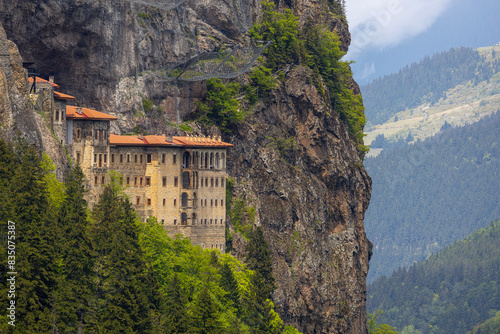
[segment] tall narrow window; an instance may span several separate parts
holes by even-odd
[[[165,154],[162,154],[162,163],[165,163]]]
[[[216,178],[215,181],[215,187],[218,187],[218,178]]]
[[[149,163],[151,163],[152,159],[152,155],[151,154],[147,154],[147,158],[146,162]]]
[[[105,182],[105,176],[102,176],[102,182],[101,182],[104,186]]]
[[[102,167],[102,154],[99,154],[99,167]]]
[[[55,119],[55,121],[59,121],[59,110],[56,110]]]
[[[126,181],[127,186],[131,185],[130,184],[130,177],[127,176]]]
[[[137,163],[138,161],[137,157],[137,153],[134,157],[134,163],[138,164]]]
[[[143,184],[143,179],[144,178],[140,177],[140,186],[144,185]]]
[[[163,206],[167,205],[166,204],[166,200],[164,197],[163,202]]]
[[[176,164],[176,154],[174,154],[173,157],[173,164]]]
[[[147,206],[151,206],[151,200],[149,197],[147,200]]]
[[[114,163],[114,154],[111,154],[111,163]]]
[[[77,129],[77,139],[80,139],[81,137],[81,133],[80,129]]]
[[[224,178],[221,178],[221,182],[219,183],[221,183],[221,187],[224,187]]]
[[[136,197],[136,205],[139,206],[140,204],[140,197]]]
[[[107,154],[104,154],[104,164],[107,164]]]
[[[76,156],[77,159],[77,163],[80,163],[80,152],[77,152],[77,158]]]
[[[99,139],[98,138],[98,131],[96,128],[94,131],[95,136],[94,137],[95,140]]]
[[[163,177],[162,180],[162,186],[165,187],[166,187],[167,181],[167,177]]]
[[[127,154],[127,163],[130,163],[130,156],[131,155]]]
[[[123,163],[123,154],[120,154],[120,163]]]
[[[138,186],[137,185],[138,178],[136,177],[134,177],[134,186]]]
[[[176,199],[174,199],[173,204],[175,207],[177,203],[176,204]]]
[[[174,177],[174,186],[177,187],[178,185],[178,177]]]
[[[97,162],[97,154],[94,154],[94,164],[98,163]]]
[[[140,162],[142,165],[143,161],[143,156],[141,153],[140,158]]]
[[[94,185],[98,185],[98,176],[95,176],[94,183]]]
[[[221,199],[221,206],[224,206],[224,201],[225,200]]]

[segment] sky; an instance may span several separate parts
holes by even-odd
[[[443,13],[450,5],[453,0],[346,0],[346,13],[348,20],[352,37],[348,58],[354,58],[358,54],[366,50],[381,50],[388,47],[392,47],[397,45],[403,41],[418,35],[428,29]]]
[[[463,46],[473,48],[484,46],[490,46],[500,41],[500,0],[346,0],[346,13],[352,38],[348,53],[343,59],[355,61],[351,66],[355,80],[361,85],[368,83],[377,77],[396,72],[401,68],[414,62],[418,62],[426,55],[431,56],[436,53]]]

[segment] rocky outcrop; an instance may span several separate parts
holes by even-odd
[[[51,133],[42,115],[36,112],[28,94],[29,90],[27,86],[27,75],[23,65],[23,61],[19,53],[17,46],[12,41],[8,40],[4,29],[0,22],[0,133],[0,137],[12,143],[20,139],[24,139],[28,142],[36,145],[40,151],[46,151],[59,168],[56,172],[59,179],[62,180],[68,163],[67,157],[62,147]]]
[[[287,324],[295,325],[305,333],[366,333],[366,279],[370,249],[363,227],[363,218],[370,198],[371,182],[364,169],[357,145],[336,113],[316,90],[309,70],[302,67],[292,67],[271,97],[253,107],[247,120],[225,139],[236,146],[229,151],[228,174],[235,179],[235,193],[256,209],[255,224],[263,227],[272,250],[274,271],[278,287],[274,295],[278,311]],[[152,133],[163,131],[167,121],[179,123],[196,108],[194,102],[206,93],[203,83],[184,83],[177,85],[148,77],[144,71],[169,67],[202,50],[215,51],[222,43],[245,44],[248,40],[244,33],[260,14],[259,1],[189,0],[179,7],[167,11],[117,0],[44,0],[33,2],[16,0],[3,3],[2,21],[10,38],[15,41],[25,59],[36,61],[39,72],[46,76],[52,73],[65,92],[75,96],[81,104],[119,116],[117,132],[129,132],[138,125]],[[313,0],[277,1],[279,8],[292,7],[300,17],[301,25],[310,19],[327,26],[339,33],[343,49],[347,50],[350,38],[345,21],[325,12],[323,1]],[[234,232],[234,253],[241,256],[244,250],[245,240]],[[152,100],[156,108],[145,112],[142,105],[143,97]],[[353,91],[358,89],[353,81]]]
[[[365,299],[366,295],[365,281],[368,269],[368,258],[371,246],[364,233],[363,218],[370,198],[371,182],[363,167],[356,145],[349,137],[346,126],[339,120],[334,111],[324,101],[311,82],[311,74],[308,69],[297,67],[288,72],[284,82],[269,102],[256,107],[250,121],[238,129],[238,133],[231,136],[231,142],[235,144],[228,158],[230,174],[235,178],[237,193],[245,199],[248,205],[256,208],[257,215],[256,220],[263,228],[273,251],[274,273],[279,288],[273,296],[283,318],[306,333],[366,333]],[[272,143],[287,138],[293,138],[296,143],[295,149],[287,150]],[[240,239],[236,248],[241,252],[244,243]]]

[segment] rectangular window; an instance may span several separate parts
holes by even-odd
[[[166,200],[164,197],[163,202],[163,206],[167,205],[166,204]]]
[[[114,163],[114,154],[111,154],[111,163]]]
[[[167,177],[163,177],[162,180],[162,186],[165,187],[166,187],[167,181]]]
[[[98,131],[97,129],[94,131],[95,135],[94,137],[97,141],[98,137]]]
[[[214,187],[214,180],[215,179],[211,178],[211,187]]]
[[[123,154],[120,154],[120,163],[123,163]]]
[[[137,179],[139,178],[135,177],[134,178],[134,186],[137,186]]]
[[[146,186],[150,186],[150,177],[146,177],[145,180],[145,184]]]
[[[77,129],[77,139],[80,139],[81,137],[81,133],[80,129]]]
[[[173,204],[175,207],[176,205],[176,199],[174,199]]]
[[[151,206],[151,200],[149,197],[147,200],[147,206]]]
[[[217,206],[218,201],[219,200],[215,199],[215,205],[217,208],[218,204]]]
[[[161,222],[163,226],[165,222],[163,218],[161,221]]]
[[[143,161],[143,156],[141,153],[140,158],[140,162],[142,165]]]
[[[94,154],[94,164],[98,163],[97,162],[97,154]]]
[[[99,167],[102,167],[102,154],[99,154]]]
[[[175,218],[174,220],[174,225],[176,225],[177,224],[177,220]]]
[[[137,153],[134,157],[134,163],[138,164],[137,163],[138,161],[137,157]]]
[[[147,154],[147,161],[145,162],[150,163],[151,163],[152,159],[152,155],[151,154]]]
[[[221,178],[221,187],[224,187],[224,178]]]
[[[178,185],[178,177],[174,177],[174,186],[177,187]]]
[[[130,163],[130,156],[131,155],[127,154],[127,163]]]
[[[162,154],[162,163],[165,163],[165,154]]]
[[[218,179],[216,179],[215,182],[215,187],[218,187]]]
[[[104,164],[107,164],[107,154],[104,154]]]
[[[224,206],[224,201],[225,200],[221,199],[221,207]]]
[[[77,158],[76,156],[77,163],[80,163],[80,152],[77,152]]]
[[[143,184],[143,179],[144,178],[140,177],[140,186],[144,185]]]
[[[136,197],[136,205],[139,206],[140,204],[140,197]]]
[[[130,177],[127,176],[126,181],[127,186],[131,185],[130,184]]]
[[[105,176],[102,176],[102,183],[104,186],[105,182]]]
[[[98,185],[98,178],[99,177],[95,176],[94,183],[94,185]]]
[[[176,164],[176,154],[174,154],[173,157],[173,164]]]

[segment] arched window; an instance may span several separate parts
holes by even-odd
[[[183,188],[190,188],[190,173],[186,171],[182,175],[182,182]]]
[[[183,207],[187,207],[188,205],[188,194],[186,193],[182,193],[181,198],[181,206]]]
[[[208,169],[208,153],[205,153],[205,169]]]
[[[187,213],[183,212],[181,215],[181,225],[187,225]]]
[[[214,164],[213,160],[214,158],[213,153],[210,153],[210,169],[213,169],[214,168]]]
[[[219,155],[220,154],[216,153],[215,158],[215,169],[219,169]]]
[[[191,163],[190,162],[190,154],[189,152],[185,152],[183,156],[183,167],[186,168],[190,168]]]
[[[225,167],[225,155],[223,152],[221,155],[221,169],[225,169],[226,165]]]

